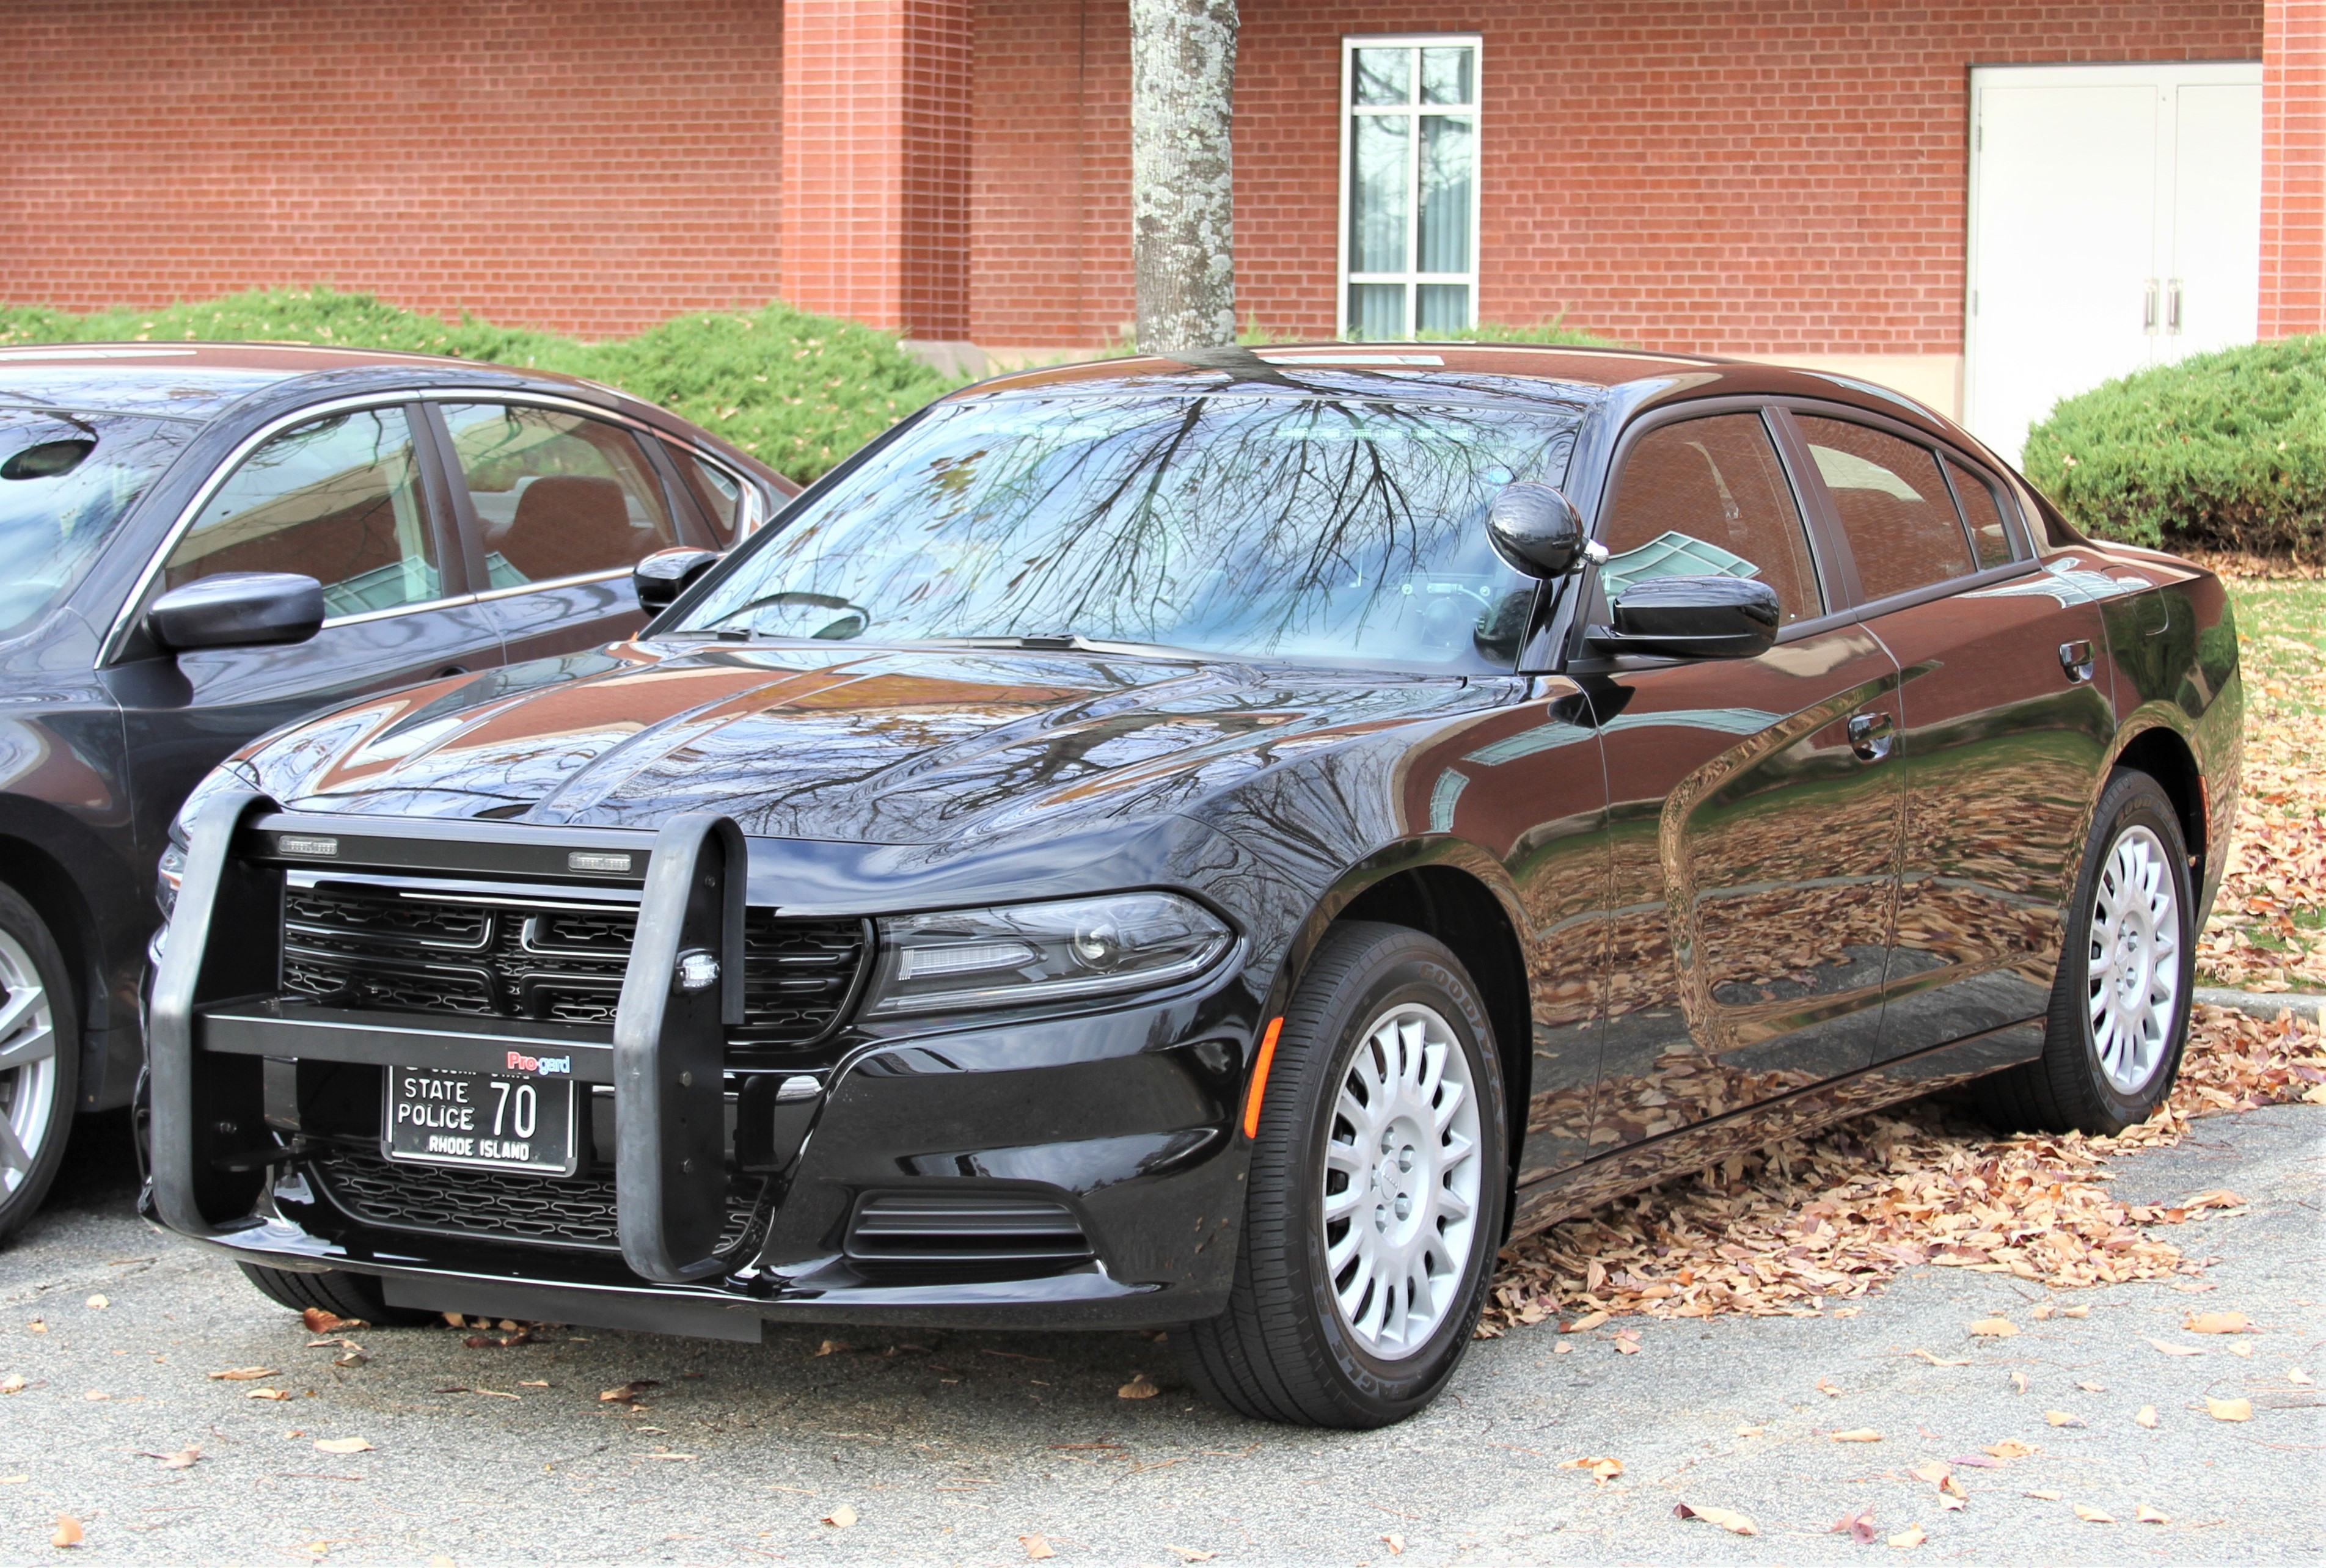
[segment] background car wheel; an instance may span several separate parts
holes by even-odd
[[[41,917],[14,892],[0,886],[0,1242],[26,1224],[46,1195],[61,1162],[78,1098],[79,1017],[76,996],[59,950]]]
[[[1467,973],[1448,949],[1418,931],[1374,923],[1348,923],[1327,934],[1284,1018],[1251,1154],[1245,1220],[1228,1312],[1172,1334],[1184,1374],[1214,1404],[1251,1417],[1344,1429],[1391,1424],[1424,1407],[1447,1382],[1469,1342],[1489,1288],[1507,1197],[1504,1093],[1492,1031]]]
[[[377,1277],[343,1271],[313,1274],[280,1270],[246,1263],[238,1266],[247,1280],[271,1300],[295,1312],[318,1307],[343,1318],[355,1318],[380,1327],[419,1325],[438,1321],[440,1314],[386,1305]]]
[[[2067,923],[2065,946],[2052,997],[2042,1057],[1980,1082],[1981,1107],[1991,1119],[2010,1129],[2112,1135],[2146,1119],[2171,1092],[2185,1044],[2193,980],[2195,903],[2186,848],[2174,808],[2162,788],[2145,774],[2125,770],[2114,775],[2100,799]]]

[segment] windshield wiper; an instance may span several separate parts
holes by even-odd
[[[1183,646],[1141,642],[1088,638],[1079,634],[1060,633],[985,636],[910,638],[912,645],[969,648],[993,648],[1081,652],[1176,657],[1212,658],[1217,656]]]

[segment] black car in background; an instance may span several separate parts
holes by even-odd
[[[57,1166],[72,1112],[126,1104],[143,1061],[137,1001],[167,824],[193,784],[237,747],[301,714],[415,682],[470,673],[488,685],[509,663],[596,645],[641,625],[630,570],[644,554],[677,546],[721,551],[753,529],[797,487],[715,437],[630,397],[574,379],[417,356],[281,346],[137,343],[0,348],[0,1239],[33,1212]]]
[[[1442,1389],[1472,1332],[1504,1236],[1875,1105],[1967,1083],[2004,1124],[2111,1132],[2147,1115],[2172,1085],[2187,1029],[2195,933],[2219,879],[2238,793],[2241,711],[2235,635],[2220,583],[2185,561],[2080,538],[1990,451],[1920,404],[1847,378],[1675,355],[1421,344],[1215,350],[1004,376],[944,398],[851,458],[627,643],[354,702],[279,732],[209,776],[172,830],[186,866],[152,996],[152,1214],[231,1255],[274,1300],[370,1318],[438,1310],[754,1340],[763,1321],[1168,1329],[1191,1382],[1247,1415],[1351,1427],[1399,1419]]]

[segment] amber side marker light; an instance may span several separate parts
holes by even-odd
[[[1263,1034],[1256,1060],[1242,1122],[1243,1131],[1248,1138],[1256,1137],[1268,1076],[1283,1021],[1280,1016],[1270,1021]]]

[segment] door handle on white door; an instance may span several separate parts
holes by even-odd
[[[2167,283],[2165,316],[2166,332],[2178,336],[2182,331],[2182,279],[2173,278]]]
[[[2143,311],[2143,331],[2153,336],[2158,329],[2159,280],[2152,277],[2145,280]]]

